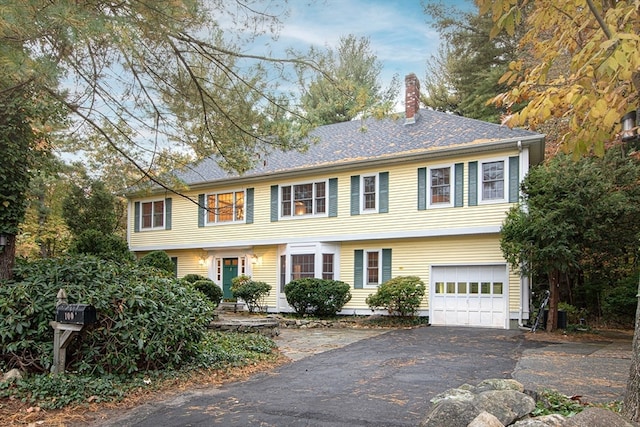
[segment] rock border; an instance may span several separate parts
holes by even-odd
[[[639,425],[628,420],[616,413],[606,409],[595,407],[590,407],[571,417],[566,417],[556,414],[534,417],[532,413],[536,407],[536,402],[531,396],[532,392],[525,390],[523,385],[514,379],[489,379],[481,382],[476,386],[465,384],[439,394],[431,400],[433,404],[421,422],[419,427],[503,427],[507,426],[524,427],[569,427],[592,426],[623,427],[638,427]]]

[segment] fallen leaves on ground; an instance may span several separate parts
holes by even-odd
[[[166,380],[160,385],[151,389],[142,389],[128,394],[126,398],[118,402],[98,403],[88,402],[84,405],[72,406],[59,410],[45,410],[16,399],[4,399],[0,401],[0,426],[26,426],[30,427],[45,426],[100,426],[102,421],[146,403],[168,399],[184,391],[210,387],[215,387],[228,383],[244,380],[257,373],[271,370],[291,361],[281,354],[275,359],[256,363],[246,366],[214,371],[193,375],[188,379],[180,379]]]

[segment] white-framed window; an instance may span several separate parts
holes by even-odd
[[[244,191],[230,191],[228,192],[214,193],[206,195],[206,203],[207,207],[206,216],[206,220],[207,224],[217,224],[224,223],[243,222],[245,218],[245,195]]]
[[[449,207],[453,206],[453,196],[454,180],[453,165],[444,165],[435,167],[428,168],[428,192],[427,199],[430,207]]]
[[[322,278],[328,280],[334,280],[334,253],[322,253]]]
[[[140,202],[140,230],[164,229],[165,225],[165,202],[163,198],[162,200],[157,200],[142,202]]]
[[[284,285],[293,280],[304,278],[319,278],[333,280],[339,280],[339,249],[336,245],[317,242],[314,243],[294,244],[283,246],[279,249],[280,253],[279,267],[280,283],[280,293],[284,292]]]
[[[291,280],[294,280],[304,278],[315,278],[315,254],[291,254]]]
[[[360,198],[361,202],[360,211],[363,213],[374,213],[378,212],[379,202],[379,179],[378,174],[373,174],[371,175],[361,175],[360,180],[361,178],[360,188],[361,196]]]
[[[280,186],[280,216],[284,218],[290,218],[314,215],[319,216],[327,216],[327,181],[319,181],[317,182],[311,182]]]
[[[507,200],[508,191],[507,187],[508,167],[508,162],[504,159],[495,159],[481,162],[478,172],[479,173],[480,193],[480,202],[503,202]]]
[[[364,254],[364,287],[377,287],[381,283],[382,273],[382,250],[366,250]]]

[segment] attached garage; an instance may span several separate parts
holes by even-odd
[[[506,265],[466,265],[462,266],[432,266],[431,278],[430,323],[434,325],[487,327],[494,328],[508,328],[508,277]]]

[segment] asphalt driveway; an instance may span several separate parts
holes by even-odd
[[[181,395],[173,400],[144,405],[117,419],[101,420],[101,425],[124,426],[412,426],[417,425],[430,405],[429,400],[442,391],[466,383],[473,384],[488,378],[511,378],[521,356],[526,349],[541,348],[544,344],[524,340],[522,332],[517,331],[469,328],[423,327],[422,328],[393,330],[284,365],[273,371],[257,375],[246,381],[229,384],[214,389],[200,390]]]

